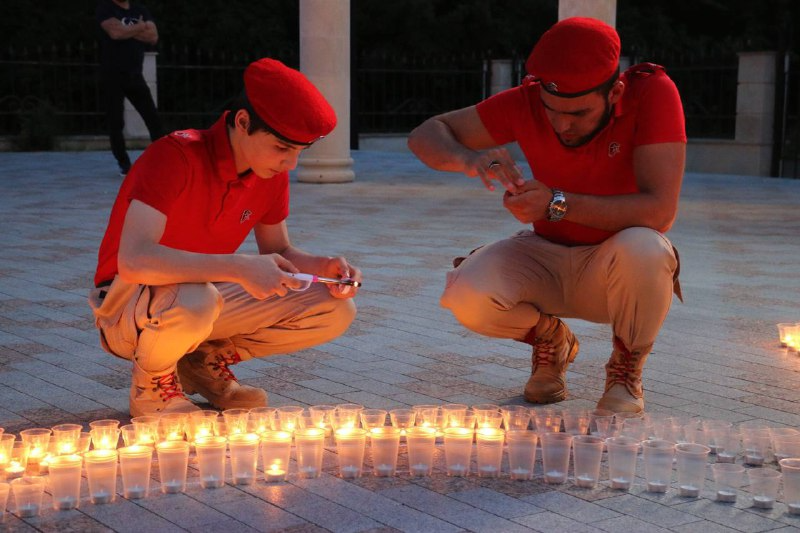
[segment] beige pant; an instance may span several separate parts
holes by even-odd
[[[355,317],[356,309],[353,300],[334,299],[323,285],[314,284],[305,292],[290,292],[286,296],[256,300],[236,283],[190,283],[159,286],[130,285],[117,276],[109,287],[91,290],[89,298],[104,349],[110,353],[126,359],[134,359],[144,371],[157,375],[171,370],[181,357],[196,350],[210,352],[232,344],[242,359],[294,352],[329,341],[345,332]]]
[[[599,245],[570,247],[551,243],[528,230],[478,249],[447,275],[446,287],[440,302],[467,328],[487,336],[521,340],[538,321],[541,313],[567,318],[577,318],[598,323],[611,323],[614,334],[631,350],[652,345],[670,308],[674,288],[673,277],[678,266],[677,256],[669,240],[659,232],[645,228],[636,227],[621,231]]]

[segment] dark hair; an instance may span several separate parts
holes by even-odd
[[[235,127],[235,117],[239,110],[245,110],[248,114],[250,118],[247,131],[249,135],[259,131],[266,131],[271,133],[273,131],[265,122],[254,110],[246,94],[243,90],[232,102],[229,108],[229,112],[226,118],[226,124],[231,128]]]

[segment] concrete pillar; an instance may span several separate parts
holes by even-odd
[[[738,54],[739,58],[735,139],[737,143],[743,143],[752,147],[753,151],[750,164],[755,167],[750,170],[757,175],[768,176],[770,171],[772,152],[775,99],[776,67],[776,52],[743,52]]]
[[[616,25],[616,0],[559,0],[558,5],[558,20],[576,16],[596,18],[605,22],[613,27]]]
[[[353,161],[350,152],[350,0],[300,0],[299,7],[300,31],[300,69],[323,94],[335,110],[337,117],[337,126],[331,134],[302,153],[296,173],[299,182],[327,183],[354,181]]]
[[[127,99],[124,100],[124,118],[125,124],[123,132],[126,138],[133,138],[131,139],[144,138],[149,139],[149,132],[142,118]],[[143,76],[147,84],[156,105],[158,105],[157,94],[157,52],[145,52],[143,67]]]
[[[503,91],[512,87],[512,61],[507,59],[495,59],[490,60],[491,70],[491,75],[490,94],[493,95]]]

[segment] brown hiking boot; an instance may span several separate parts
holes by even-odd
[[[542,314],[539,323],[529,333],[523,341],[533,346],[532,359],[532,374],[525,386],[524,393],[525,400],[532,403],[546,404],[562,401],[567,397],[566,378],[567,367],[576,357],[579,350],[579,342],[566,325],[558,318]]]
[[[178,363],[178,372],[182,383],[187,394],[199,393],[218,409],[246,408],[263,407],[267,406],[267,393],[262,389],[239,384],[229,367],[241,361],[239,354],[230,345],[225,348],[208,353],[200,352],[193,352],[183,357]]]
[[[618,337],[614,337],[614,349],[606,367],[606,375],[605,392],[597,404],[597,408],[606,409],[616,413],[621,412],[639,413],[644,411],[644,396],[641,377],[644,365],[652,345],[640,350],[629,351]]]
[[[164,374],[157,375],[148,373],[141,369],[138,364],[134,363],[130,393],[130,411],[131,417],[159,415],[167,413],[186,413],[201,410],[184,395],[174,369]]]

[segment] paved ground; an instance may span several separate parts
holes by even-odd
[[[463,330],[437,303],[450,258],[485,242],[511,234],[520,227],[501,207],[500,193],[489,193],[467,178],[431,172],[406,153],[355,152],[357,179],[353,184],[327,185],[294,184],[290,228],[295,242],[312,251],[346,255],[364,270],[365,286],[358,300],[360,315],[346,335],[332,343],[297,354],[249,362],[236,368],[241,379],[267,388],[273,405],[357,402],[369,407],[388,408],[424,403],[522,403],[520,392],[529,371],[529,352],[521,344],[480,338]],[[605,484],[594,490],[532,482],[447,478],[439,468],[432,478],[412,480],[405,473],[388,480],[368,476],[353,482],[336,478],[335,455],[326,452],[326,474],[319,479],[204,491],[194,479],[185,495],[163,496],[156,491],[149,499],[98,506],[84,499],[79,511],[44,511],[41,517],[23,521],[7,512],[0,526],[8,530],[227,531],[262,530],[299,531],[703,531],[759,531],[800,528],[800,519],[788,516],[781,502],[771,511],[755,511],[747,494],[733,506],[713,502],[710,480],[700,500],[681,499],[673,490],[659,497],[644,492],[641,479],[630,493],[613,492]],[[778,347],[775,323],[800,320],[800,213],[800,181],[687,174],[679,219],[671,235],[682,254],[685,304],[675,303],[645,371],[648,409],[739,422],[759,418],[774,426],[800,426],[800,358]],[[101,352],[85,300],[105,222],[120,181],[107,152],[0,154],[0,426],[13,433],[26,428],[112,417],[127,421],[128,364]],[[582,340],[582,353],[569,372],[570,399],[561,405],[594,407],[603,383],[602,367],[610,349],[608,327],[569,321]]]

